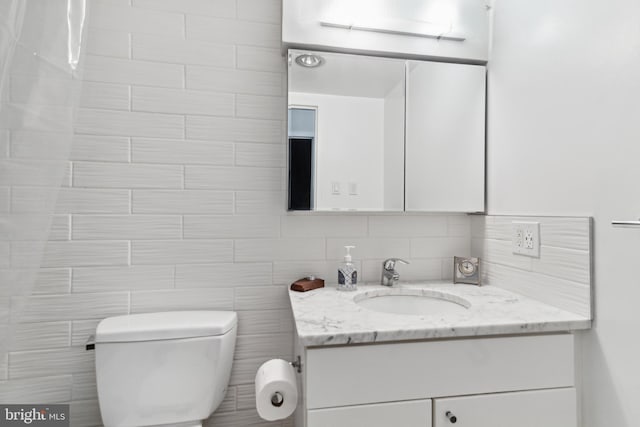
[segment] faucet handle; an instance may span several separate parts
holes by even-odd
[[[395,265],[397,261],[403,264],[409,264],[409,262],[399,258],[390,258],[383,261],[383,268],[386,270],[391,271],[395,269]]]

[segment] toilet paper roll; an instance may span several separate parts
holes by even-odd
[[[280,359],[272,359],[261,365],[257,372],[255,379],[255,384],[256,406],[259,416],[265,420],[272,421],[286,418],[293,413],[297,405],[298,397],[296,375],[293,367],[287,361]]]

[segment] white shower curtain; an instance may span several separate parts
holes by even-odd
[[[47,292],[47,278],[52,272],[46,268],[48,257],[55,256],[47,247],[50,240],[65,240],[67,216],[55,214],[59,196],[63,199],[71,178],[70,155],[73,140],[74,114],[79,102],[80,71],[85,11],[85,0],[0,0],[0,359],[10,347],[12,334],[20,318],[20,314],[30,295]]]

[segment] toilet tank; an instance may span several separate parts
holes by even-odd
[[[104,427],[148,426],[152,425],[182,423],[206,419],[219,405],[225,396],[231,370],[237,330],[237,316],[235,312],[213,311],[191,311],[141,314],[114,317],[103,320],[97,327],[95,341],[97,390]]]

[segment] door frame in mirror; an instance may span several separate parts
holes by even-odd
[[[287,120],[288,120],[290,109],[310,110],[314,111],[314,126],[313,135],[311,138],[312,142],[311,161],[311,177],[310,200],[310,207],[308,211],[312,212],[315,211],[315,195],[317,191],[317,181],[315,176],[317,165],[316,166],[317,158],[318,122],[318,106],[298,104],[287,104]],[[291,163],[290,142],[292,138],[304,138],[307,136],[297,136],[289,134],[289,123],[287,122],[287,142],[286,146],[287,170],[287,210],[290,212],[303,211],[305,210],[291,209]]]

